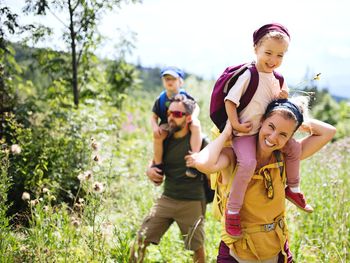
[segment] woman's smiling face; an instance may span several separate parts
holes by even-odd
[[[263,121],[261,128],[259,132],[259,143],[258,141],[259,148],[257,149],[267,152],[271,152],[275,150],[278,150],[284,147],[289,139],[291,138],[294,133],[296,126],[296,121],[292,119],[288,119],[279,112],[278,111],[273,113],[268,118]]]

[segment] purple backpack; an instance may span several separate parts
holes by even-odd
[[[245,71],[245,70],[249,69],[251,76],[247,89],[240,99],[240,104],[237,109],[237,113],[243,110],[249,103],[253,97],[255,93],[258,86],[259,80],[259,75],[254,62],[240,65],[227,67],[218,79],[215,84],[212,92],[210,104],[210,117],[221,133],[224,128],[228,117],[226,111],[225,106],[224,99],[237,80]],[[281,89],[282,88],[284,80],[283,76],[278,73],[274,71],[275,76],[279,81]]]

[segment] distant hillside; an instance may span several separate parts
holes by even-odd
[[[331,95],[334,100],[339,103],[339,102],[344,101],[349,101],[350,103],[350,99],[345,97],[333,95]]]

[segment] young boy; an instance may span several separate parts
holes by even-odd
[[[171,99],[178,94],[183,94],[188,98],[195,101],[194,98],[181,88],[184,82],[184,73],[181,69],[174,67],[167,67],[161,70],[161,75],[163,86],[165,89],[158,97],[153,105],[151,122],[154,140],[154,158],[153,156],[154,166],[158,168],[160,174],[164,174],[162,162],[163,156],[163,141],[168,135],[168,125],[167,121],[169,104]],[[199,111],[199,107],[196,103],[196,107],[192,115],[192,121],[189,128],[191,133],[190,144],[192,152],[199,152],[202,144],[201,131],[200,124],[198,119]],[[197,175],[192,168],[187,168],[186,175],[190,177],[194,177]],[[180,118],[186,113],[180,112],[171,112],[175,118]]]

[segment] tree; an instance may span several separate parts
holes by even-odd
[[[79,93],[80,89],[79,84],[79,70],[83,60],[88,64],[88,57],[95,49],[98,44],[101,40],[101,36],[97,29],[98,24],[106,11],[112,10],[116,7],[120,7],[122,2],[136,2],[139,0],[54,0],[26,0],[26,5],[24,9],[25,13],[34,13],[37,15],[45,15],[49,12],[58,19],[64,28],[63,38],[65,42],[70,50],[71,58],[71,82],[74,99],[74,103],[77,107],[79,104]],[[59,13],[68,15],[65,22],[56,15]]]
[[[15,34],[16,30],[21,29],[17,21],[17,14],[12,13],[8,7],[4,6],[0,6],[0,114],[1,118],[0,129],[0,140],[3,135],[3,124],[5,121],[4,116],[5,112],[11,111],[14,105],[15,98],[11,88],[11,82],[10,73],[18,70],[18,66],[14,59],[14,53],[13,49],[9,46],[6,40],[8,34]],[[0,0],[0,5],[3,2]]]

